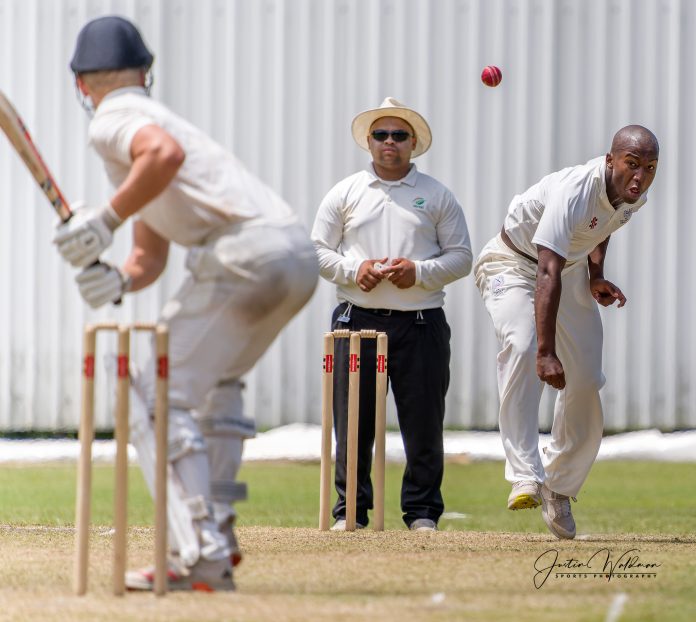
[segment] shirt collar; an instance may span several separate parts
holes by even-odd
[[[132,93],[147,96],[146,88],[139,86],[127,86],[115,89],[106,94],[101,101],[105,101],[112,98],[122,95]]]
[[[608,198],[606,183],[606,160],[603,158],[600,163],[598,168],[599,186],[600,192],[599,197],[602,207],[614,213],[615,209]]]
[[[417,181],[418,171],[415,163],[411,163],[409,171],[406,176],[398,180],[391,181],[380,178],[376,173],[372,162],[367,166],[366,171],[371,178],[368,185],[379,183],[389,186],[397,186],[404,184],[413,187],[416,185]]]

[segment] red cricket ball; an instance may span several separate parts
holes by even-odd
[[[487,66],[482,70],[481,77],[482,82],[487,86],[491,87],[495,87],[501,83],[502,77],[502,73],[500,69],[496,66],[491,65]]]

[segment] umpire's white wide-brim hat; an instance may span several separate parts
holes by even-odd
[[[426,152],[431,145],[432,139],[431,131],[427,122],[420,114],[407,107],[392,97],[386,97],[379,107],[361,112],[353,119],[351,129],[354,140],[362,149],[369,150],[367,137],[371,126],[378,119],[385,117],[394,117],[402,119],[411,125],[416,135],[416,144],[411,157],[416,157]]]

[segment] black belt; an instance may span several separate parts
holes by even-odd
[[[389,309],[365,308],[358,308],[357,309],[364,312],[382,316],[397,316],[402,315],[415,314],[417,311],[405,311]]]
[[[419,313],[426,313],[437,309],[407,310],[401,310],[378,308],[364,308],[353,305],[352,309],[365,313],[383,316],[387,317],[392,316],[401,316],[416,315]]]
[[[339,304],[340,314],[335,321],[341,324],[350,324],[351,320],[351,312],[356,311],[366,314],[384,317],[414,318],[415,324],[420,325],[428,324],[423,315],[440,310],[442,308],[436,308],[421,310],[399,310],[379,308],[364,308],[355,306],[351,303],[346,302]]]

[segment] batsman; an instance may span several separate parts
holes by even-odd
[[[89,142],[102,160],[115,192],[100,206],[77,208],[69,221],[59,226],[54,241],[63,258],[81,270],[76,278],[83,299],[94,309],[151,285],[164,271],[171,242],[187,248],[186,277],[178,292],[165,305],[158,320],[169,325],[170,343],[168,527],[170,548],[169,590],[233,590],[232,567],[241,557],[233,528],[236,516],[233,504],[246,496],[245,486],[237,480],[244,440],[256,434],[254,420],[243,413],[241,376],[250,370],[286,324],[312,296],[318,277],[318,265],[312,243],[291,208],[223,147],[149,96],[153,58],[135,26],[121,17],[107,16],[88,22],[79,33],[71,65],[77,88],[90,115]],[[152,487],[155,460],[152,423],[155,398],[154,375],[151,367],[134,373],[131,394],[131,435],[146,482]],[[132,250],[121,267],[95,262],[111,244],[114,231],[132,217]],[[126,584],[129,589],[152,590],[154,570],[147,568],[127,573]]]
[[[505,478],[513,485],[506,507],[512,510],[542,506],[542,516],[549,530],[558,538],[573,539],[577,532],[569,501],[580,491],[598,452],[603,434],[603,413],[599,392],[605,381],[602,371],[603,330],[598,305],[623,307],[627,300],[620,288],[605,277],[604,266],[610,235],[628,222],[647,200],[647,193],[657,171],[659,148],[655,135],[643,126],[631,125],[621,129],[614,135],[609,154],[551,174],[512,199],[500,233],[483,248],[474,267],[476,282],[493,323],[501,347],[497,360],[500,406],[499,425],[506,456]],[[550,439],[543,452],[539,452],[538,411],[544,382],[558,390]]]

